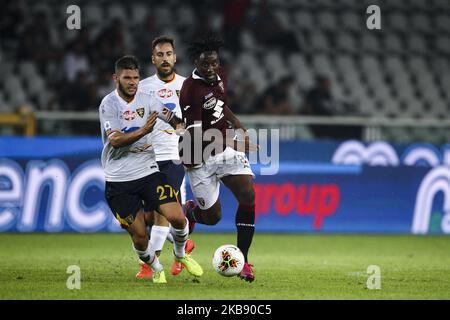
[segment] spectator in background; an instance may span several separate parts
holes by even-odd
[[[255,104],[255,97],[257,96],[255,84],[247,78],[241,78],[229,82],[235,85],[229,86],[228,97],[228,101],[232,108],[233,113],[238,114],[251,114],[259,111],[253,109]]]
[[[311,115],[319,115],[328,116],[337,115],[339,112],[338,102],[334,100],[331,91],[331,82],[328,77],[323,75],[318,75],[315,80],[315,86],[310,90],[308,92],[305,99],[305,103],[304,110],[306,114]]]
[[[61,98],[61,106],[66,110],[75,111],[79,111],[96,110],[92,108],[96,106],[96,88],[94,84],[88,79],[88,73],[81,71],[77,73],[77,74],[73,82],[68,84],[65,88]]]
[[[125,36],[126,28],[122,20],[115,18],[100,33],[94,41],[95,46],[92,50],[92,62],[97,68],[110,70],[110,69],[118,58],[128,53],[129,47],[127,46],[129,33]],[[136,42],[140,45],[140,41]]]
[[[44,10],[36,12],[31,21],[26,27],[20,40],[20,44],[17,53],[20,61],[34,61],[42,74],[47,74],[47,70],[46,68],[49,62],[56,60],[60,58],[60,54],[55,45],[56,43],[56,36],[54,28],[52,28],[46,13]]]
[[[347,115],[345,105],[333,97],[331,89],[331,81],[326,75],[318,75],[316,78],[314,87],[308,91],[305,98],[305,102],[303,110],[304,114],[316,116],[330,116]],[[351,127],[328,125],[312,125],[311,130],[317,138],[343,139],[354,138],[361,138],[361,128],[357,127]]]
[[[291,74],[282,78],[276,83],[268,88],[257,101],[254,110],[258,110],[262,113],[266,114],[281,115],[289,115],[295,113],[292,105],[289,100],[290,94],[290,90],[294,82],[294,78]]]
[[[279,49],[289,53],[300,51],[300,47],[297,41],[296,35],[290,30],[284,29],[273,12],[273,7],[268,4],[267,0],[263,0],[258,3],[256,13],[250,16],[249,19],[250,27],[257,42],[265,47],[270,47]]]
[[[96,92],[95,91],[96,97],[96,101],[95,105],[100,105],[102,99],[108,94],[112,91],[114,90],[115,86],[114,82],[112,78],[111,73],[109,70],[99,70],[98,72],[99,74],[97,84],[98,84]]]
[[[65,55],[63,59],[63,80],[69,83],[73,83],[79,73],[86,73],[89,71],[90,67],[89,59],[85,52],[87,48],[81,40],[77,38],[69,47],[69,49]]]
[[[225,37],[225,41],[229,50],[235,54],[239,52],[241,48],[240,38],[241,32],[245,22],[246,14],[247,10],[251,4],[251,0],[229,0],[224,2],[223,10],[224,20],[223,32]]]
[[[225,74],[228,76],[228,103],[232,108],[233,113],[238,114],[250,114],[255,112],[253,109],[255,102],[255,98],[258,94],[254,82],[248,77],[242,76],[242,74],[237,74],[233,72],[233,68],[237,68],[240,66],[236,64],[230,64],[226,58],[225,58],[220,61]]]
[[[24,30],[25,24],[26,6],[23,0],[4,0],[4,3],[2,3],[2,10],[0,10],[0,32],[1,36],[2,46],[7,46],[9,50],[9,48],[15,49],[17,44],[17,39],[20,39]]]
[[[152,46],[152,41],[159,35],[164,33],[160,28],[158,28],[156,23],[157,21],[153,10],[150,10],[147,15],[142,25],[138,27],[138,28],[134,34],[134,38],[135,48],[136,55],[139,61],[141,61],[143,65],[147,64],[151,64],[151,55],[148,53],[151,52]]]

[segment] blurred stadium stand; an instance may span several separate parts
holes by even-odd
[[[326,0],[299,0],[277,1],[273,0],[183,1],[168,0],[163,2],[142,0],[117,1],[3,0],[0,15],[0,111],[7,113],[25,105],[33,109],[38,119],[37,134],[99,134],[95,114],[102,96],[112,89],[111,75],[115,59],[124,54],[136,54],[144,67],[144,77],[154,73],[150,61],[150,42],[156,35],[169,34],[176,39],[178,61],[177,72],[188,76],[193,68],[186,57],[187,41],[200,32],[213,31],[222,35],[227,43],[221,54],[229,73],[230,105],[235,112],[245,116],[246,123],[259,123],[268,117],[251,117],[265,112],[260,97],[271,87],[288,75],[293,75],[293,85],[289,87],[290,121],[300,124],[294,132],[288,128],[284,137],[314,138],[313,134],[301,119],[313,119],[308,124],[334,122],[329,119],[314,117],[314,111],[306,116],[305,98],[317,75],[325,75],[330,79],[333,98],[344,106],[336,112],[337,124],[361,124],[362,119],[388,118],[390,122],[373,120],[373,126],[383,126],[383,131],[374,133],[368,124],[361,138],[400,141],[420,140],[440,143],[448,141],[450,104],[450,0],[398,0],[394,1]],[[382,30],[367,30],[366,25],[366,7],[375,3],[381,7]],[[49,115],[70,111],[86,112],[93,117],[90,122],[83,120],[90,117],[80,116],[83,125],[48,119]],[[81,9],[81,30],[67,30],[66,25],[66,7],[76,3]],[[266,126],[286,123],[283,112],[279,116],[265,122]],[[430,119],[419,127],[414,126],[424,119]],[[401,123],[404,118],[413,120]]]

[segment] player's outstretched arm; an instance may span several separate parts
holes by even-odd
[[[249,136],[246,135],[244,139],[245,140],[227,139],[226,140],[226,145],[232,148],[237,151],[244,152],[254,152],[259,150],[259,145],[254,143],[250,141]]]
[[[223,112],[226,120],[231,124],[234,129],[241,129],[245,131],[247,131],[247,129],[242,125],[240,121],[226,104],[223,107]]]
[[[147,119],[147,121],[144,126],[134,131],[129,133],[125,133],[115,130],[116,131],[107,132],[109,140],[113,148],[119,148],[127,146],[137,141],[152,131],[157,119],[158,113],[156,112],[152,112]]]
[[[252,143],[249,138],[247,134],[247,130],[241,123],[239,119],[238,119],[227,105],[224,105],[223,110],[224,115],[227,121],[229,121],[235,130],[243,132],[242,137],[236,139],[227,139],[226,144],[234,149],[238,151],[247,152],[253,152],[259,150],[259,145]]]

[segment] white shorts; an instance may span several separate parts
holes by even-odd
[[[229,147],[227,147],[224,152],[209,158],[201,167],[195,168],[188,168],[186,169],[193,194],[199,207],[204,210],[212,207],[219,197],[220,187],[220,179],[225,176],[232,175],[248,175],[255,176],[251,169],[248,159],[244,152],[239,152]]]

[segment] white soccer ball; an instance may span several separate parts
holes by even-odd
[[[236,245],[227,244],[219,247],[214,253],[212,261],[212,264],[217,273],[223,276],[228,277],[235,276],[239,274],[242,270],[244,266],[245,261],[244,256],[240,249]]]

